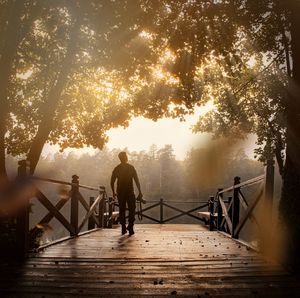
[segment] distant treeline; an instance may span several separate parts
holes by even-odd
[[[263,173],[263,165],[259,162],[248,158],[242,149],[232,154],[225,150],[221,143],[216,146],[209,146],[204,149],[191,149],[183,161],[177,160],[174,155],[172,145],[167,145],[163,148],[159,148],[155,145],[151,146],[148,151],[132,152],[125,149],[129,156],[129,163],[133,164],[137,170],[141,183],[145,199],[154,200],[162,197],[167,200],[185,201],[186,200],[200,200],[207,199],[209,195],[214,195],[218,187],[225,187],[232,185],[234,176],[240,176],[242,181],[254,177]],[[65,154],[59,153],[41,158],[35,175],[50,178],[71,181],[71,176],[75,174],[79,176],[80,183],[95,186],[102,185],[106,186],[110,195],[110,176],[113,169],[119,162],[118,155],[121,149],[116,149],[110,150],[106,148],[102,151],[98,151],[95,155],[85,154],[78,155],[74,153]],[[12,159],[10,164],[12,165],[16,162]]]

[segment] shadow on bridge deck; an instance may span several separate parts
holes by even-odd
[[[145,225],[139,224],[135,226],[136,234],[131,237],[127,236],[121,236],[119,228],[99,230],[49,247],[42,252],[31,256],[22,267],[4,266],[1,271],[1,297],[121,297],[151,296],[155,297],[172,295],[196,297],[300,297],[300,287],[295,277],[290,276],[279,266],[267,262],[259,255],[245,246],[219,233],[206,230],[203,226],[190,224],[186,225],[173,224],[165,225],[152,224]]]

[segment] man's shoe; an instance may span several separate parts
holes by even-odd
[[[127,232],[126,225],[122,225],[122,235],[126,234]]]
[[[127,229],[129,233],[129,237],[130,236],[134,234],[133,226],[128,226]]]

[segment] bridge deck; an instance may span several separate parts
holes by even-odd
[[[266,262],[257,253],[219,233],[209,231],[199,225],[144,225],[140,224],[136,226],[136,233],[133,237],[121,236],[119,228],[101,230],[49,247],[42,252],[31,256],[22,267],[12,267],[2,268],[0,287],[1,297],[69,297],[73,296],[82,297],[119,297],[180,295],[198,297],[213,297],[217,296],[228,297],[234,296],[239,297],[300,297],[300,287],[295,278],[289,275],[278,266]]]

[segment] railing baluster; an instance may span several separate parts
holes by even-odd
[[[112,218],[113,212],[113,198],[111,197],[109,197],[108,215],[108,228],[112,228],[112,224],[113,220]]]
[[[222,207],[220,201],[220,199],[223,199],[223,193],[219,193],[218,195],[217,210],[217,230],[221,230],[221,225],[223,217],[223,212]],[[223,188],[221,188],[217,190],[219,191],[217,192],[221,192],[223,189]]]
[[[232,215],[232,237],[237,239],[239,238],[239,234],[236,234],[235,236],[235,230],[239,223],[240,213],[240,205],[239,194],[240,188],[234,188],[233,193]],[[234,185],[240,184],[240,177],[236,176],[234,179]]]
[[[228,215],[232,222],[232,205],[231,204],[232,200],[232,196],[231,196],[229,197],[228,198],[228,205],[227,203],[228,209]],[[227,225],[228,230],[227,228],[228,232],[227,230],[228,233],[229,229]]]
[[[77,236],[78,234],[78,204],[78,197],[77,195],[79,191],[79,178],[77,175],[73,175],[72,178],[71,200],[71,211],[70,218],[71,224],[74,228],[75,233],[70,233],[71,236]]]
[[[104,217],[104,210],[105,198],[106,200],[105,196],[105,192],[103,192],[105,191],[101,192],[101,189],[100,191],[100,196],[102,192],[102,198],[99,204],[98,208],[98,212],[99,226],[97,227],[102,228],[103,228],[104,224],[103,225]]]
[[[210,231],[213,231],[214,229],[215,216],[214,215],[215,211],[214,213],[214,196],[210,196],[209,203],[209,213],[210,211],[209,223]]]

